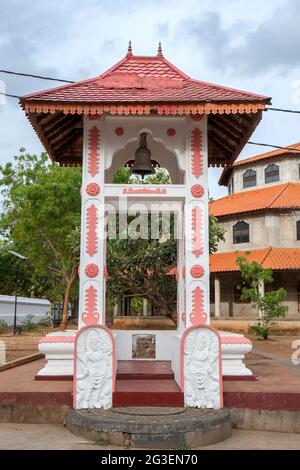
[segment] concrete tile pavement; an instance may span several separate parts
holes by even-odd
[[[60,425],[25,424],[5,423],[0,423],[0,450],[18,450],[22,449],[31,450],[93,450],[97,451],[106,450],[124,450],[120,447],[108,445],[110,444],[99,445],[73,435]],[[300,434],[258,431],[246,431],[234,429],[231,437],[225,441],[201,448],[203,450],[300,450]]]

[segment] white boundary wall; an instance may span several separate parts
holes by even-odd
[[[26,316],[31,314],[34,315],[33,322],[38,323],[44,317],[46,313],[51,311],[51,305],[49,301],[45,299],[38,299],[22,297],[18,297],[17,308],[17,324],[20,325],[22,321],[26,318]],[[14,321],[15,296],[0,295],[0,319],[5,321],[9,326],[13,325]]]

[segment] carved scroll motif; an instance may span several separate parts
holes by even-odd
[[[86,251],[91,257],[95,255],[96,254],[98,250],[97,231],[97,223],[98,221],[97,210],[96,206],[93,204],[87,208],[86,225],[87,230],[86,241]]]
[[[202,216],[202,210],[200,206],[195,206],[192,210],[192,229],[193,239],[192,248],[192,252],[197,258],[202,255],[203,255],[203,238],[202,233],[203,229]]]
[[[84,311],[82,315],[82,321],[83,321],[85,325],[94,325],[98,323],[99,321],[99,313],[97,307],[98,293],[96,288],[92,285],[91,285],[86,289],[85,290],[85,295],[84,304],[85,306]]]
[[[202,133],[200,129],[197,128],[192,131],[191,135],[191,139],[192,161],[192,173],[194,177],[198,179],[199,177],[203,175],[203,164],[202,141]]]
[[[192,325],[196,325],[205,324],[207,320],[207,314],[204,309],[204,293],[200,286],[198,286],[193,289],[192,294],[192,311],[190,314],[190,321]]]
[[[99,172],[100,164],[100,156],[99,152],[100,138],[100,133],[99,129],[95,126],[94,126],[89,130],[88,143],[88,157],[87,161],[88,171],[91,177],[95,177]]]

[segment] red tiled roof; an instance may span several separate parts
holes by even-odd
[[[94,78],[27,95],[21,98],[26,101],[69,102],[81,102],[106,103],[117,102],[121,103],[152,102],[196,102],[265,103],[269,102],[271,98],[192,79],[179,70],[161,55],[152,57],[134,56],[129,54],[122,60],[103,74]]]
[[[30,122],[51,158],[63,165],[82,164],[83,133],[82,128],[82,115],[87,115],[90,119],[97,118],[104,114],[123,116],[131,115],[136,116],[190,116],[195,119],[201,119],[201,115],[208,115],[208,157],[210,165],[228,165],[235,160],[261,119],[263,111],[270,102],[270,98],[214,84],[193,80],[165,59],[159,49],[156,57],[134,56],[129,47],[127,56],[101,75],[90,79],[27,95],[19,100]],[[235,128],[238,136],[233,139],[227,137]],[[227,124],[231,127],[226,132]]]
[[[254,156],[238,161],[233,164],[231,168],[225,168],[222,173],[219,182],[219,184],[223,185],[227,185],[231,174],[234,168],[251,164],[260,161],[270,159],[279,158],[283,156],[287,157],[292,155],[296,156],[300,156],[300,142],[295,142],[297,143],[292,144],[280,149],[275,150]]]
[[[210,255],[210,271],[211,273],[239,271],[236,261],[237,257],[242,256],[246,258],[250,262],[254,261],[260,264],[265,268],[268,268],[274,270],[300,270],[300,248],[278,248],[269,247],[261,249],[248,251],[242,251],[221,253],[217,253]]]
[[[210,214],[216,217],[221,217],[263,210],[288,209],[300,208],[300,183],[287,183],[285,184],[275,185],[270,187],[252,190],[236,193],[230,195],[216,200],[210,203]]]

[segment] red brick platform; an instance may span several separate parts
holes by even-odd
[[[244,408],[270,410],[279,410],[300,411],[300,367],[293,367],[278,361],[250,353],[247,363],[257,377],[257,381],[225,381],[223,385],[224,391],[224,406],[231,408]],[[43,367],[43,359],[34,362],[8,370],[0,372],[0,405],[16,404],[29,405],[72,405],[72,381],[35,381],[36,372]],[[181,393],[176,384],[167,374],[171,373],[164,367],[164,374],[169,377],[155,382],[152,378],[157,376],[157,363],[152,370],[148,363],[148,372],[152,374],[152,377],[129,380],[123,380],[130,371],[124,367],[120,369],[116,387],[116,392],[120,394],[118,399],[123,400],[124,405],[124,393],[128,397],[132,397],[136,393],[141,395],[153,392],[153,405],[162,404],[164,391],[178,398]],[[142,374],[147,373],[140,364]]]

